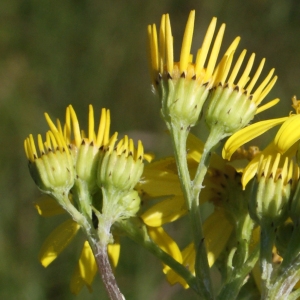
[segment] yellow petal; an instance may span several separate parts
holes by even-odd
[[[223,158],[226,159],[230,160],[230,159],[232,155],[239,147],[270,129],[279,124],[282,123],[288,119],[288,117],[283,117],[285,118],[281,118],[263,121],[255,123],[244,128],[240,130],[231,136],[227,141],[223,149],[222,154]]]
[[[182,256],[179,248],[175,241],[166,233],[162,227],[156,227],[154,228],[148,227],[148,233],[151,238],[160,248],[171,256],[177,261],[182,264]],[[166,275],[170,271],[172,271],[170,267],[166,265],[164,265],[163,271]]]
[[[300,133],[299,129],[300,123],[300,115],[294,115],[290,117],[282,124],[282,125],[276,135],[274,141],[280,153],[283,154],[300,139]]]
[[[41,263],[46,268],[51,262],[57,258],[57,257],[65,248],[71,241],[76,234],[80,226],[75,222],[71,219],[69,219],[56,228],[47,238],[43,244],[39,254],[39,259]]]
[[[233,229],[233,227],[226,217],[224,210],[219,210],[213,212],[205,221],[203,225],[203,231],[205,239],[208,256],[209,266],[212,266],[220,254],[224,249],[228,241]],[[182,263],[190,272],[194,274],[195,254],[194,244],[190,243],[182,252]],[[187,283],[178,275],[172,270],[168,271],[167,278],[170,284],[180,283],[184,288],[188,288]]]
[[[45,196],[40,197],[37,202],[34,203],[34,205],[40,215],[44,217],[49,217],[60,214],[65,213],[65,210],[58,204],[56,200],[47,195],[43,195]]]
[[[155,157],[156,156],[152,153],[144,153],[144,159],[148,162],[150,163]]]
[[[181,73],[187,70],[190,54],[192,41],[194,26],[195,16],[195,12],[196,11],[192,10],[189,15],[184,34],[182,45],[180,57],[180,73]]]
[[[232,225],[226,217],[224,209],[220,209],[213,212],[205,221],[203,225],[203,231],[205,239],[208,257],[209,266],[212,266],[220,254],[224,249],[227,243],[233,229]]]
[[[157,228],[148,227],[148,233],[152,240],[164,251],[170,255],[176,260],[181,263],[182,261],[182,256],[180,251],[175,241],[166,233],[162,227],[155,227]]]
[[[204,144],[201,140],[194,135],[190,133],[188,136],[187,141],[187,147],[186,145],[187,151],[187,157],[193,159],[197,162],[199,162],[201,158],[203,152]]]
[[[70,289],[72,294],[78,295],[79,293],[85,285],[85,283],[81,277],[80,276],[80,270],[78,265],[77,265],[74,272],[73,273],[70,284]]]
[[[136,189],[141,190],[145,193],[151,196],[174,195],[183,195],[180,186],[179,180],[177,174],[173,174],[165,171],[160,171],[152,169],[148,169],[144,171],[142,179],[142,184],[138,185]]]
[[[190,243],[182,252],[183,265],[188,269],[194,274],[195,274],[194,270],[195,258],[194,244],[192,243]],[[175,272],[172,269],[168,274],[167,279],[170,284],[173,285],[176,283],[178,283],[182,285],[185,289],[189,288],[189,286],[185,280]]]
[[[146,165],[144,169],[145,170],[144,172],[148,171],[146,170],[151,170],[166,171],[170,173],[177,174],[177,170],[176,163],[174,157],[168,157],[152,162],[151,163]]]
[[[88,288],[91,293],[92,289],[91,286],[97,271],[97,267],[93,253],[88,242],[86,241],[85,241],[80,257],[78,264],[72,276],[70,286],[71,292],[77,295],[85,284]]]
[[[166,199],[154,205],[149,209],[144,212],[141,217],[146,225],[153,227],[158,227],[166,223],[172,222],[176,220],[187,213],[185,202],[183,197],[174,197],[172,198]]]
[[[255,175],[257,171],[259,164],[261,156],[262,154],[266,158],[271,155],[276,155],[277,151],[276,152],[276,147],[274,143],[275,142],[271,142],[260,154],[255,156],[248,164],[245,169],[243,173],[241,181],[244,189],[248,183]]]
[[[257,115],[258,114],[276,105],[280,100],[277,98],[275,99],[274,99],[270,101],[264,105],[258,107],[255,114]]]
[[[108,254],[110,261],[111,264],[114,269],[117,266],[120,254],[120,243],[119,238],[114,236],[114,244],[109,244],[107,247]]]

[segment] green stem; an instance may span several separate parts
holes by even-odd
[[[286,268],[288,268],[292,261],[293,261],[300,251],[300,242],[299,244],[300,236],[300,220],[294,220],[294,226],[292,235],[285,253],[284,252],[283,261],[279,268],[278,272],[280,273],[284,273]]]
[[[177,274],[183,278],[194,291],[198,294],[201,292],[198,289],[196,279],[187,268],[178,262],[172,257],[155,244],[149,236],[146,227],[140,220],[136,218],[132,218],[125,221],[117,222],[113,225],[114,229],[120,231],[138,244],[142,246],[155,256],[165,264],[172,268]]]
[[[217,299],[220,300],[228,300],[237,299],[237,297],[241,289],[245,282],[245,279],[251,271],[255,265],[259,257],[259,246],[258,244],[244,264],[239,268],[233,272],[231,278],[224,284],[219,293]]]
[[[282,263],[279,267],[272,281],[273,285],[268,294],[269,299],[287,299],[288,295],[289,295],[291,290],[294,286],[300,279],[300,273],[299,269],[300,265],[300,247],[299,243],[300,237],[300,227],[299,220],[294,220],[294,230],[289,243],[286,251],[284,254]]]
[[[94,255],[97,266],[108,295],[111,300],[123,300],[125,299],[120,290],[117,283],[110,264],[107,249],[108,242],[110,241],[111,235],[110,231],[112,223],[110,219],[105,216],[101,215],[99,221],[98,228],[97,230],[90,224],[87,226],[82,227],[82,228],[86,235]]]
[[[201,190],[203,187],[202,185],[209,166],[210,156],[211,152],[216,146],[219,142],[224,136],[223,132],[223,128],[219,126],[214,126],[210,132],[206,142],[205,143],[203,151],[200,162],[199,163],[195,177],[193,181],[193,199],[198,199],[199,197]],[[194,205],[199,205],[199,204],[198,200],[197,201]]]
[[[292,261],[291,260],[289,265],[282,268],[280,266],[276,277],[274,277],[273,284],[271,288],[269,290],[266,299],[270,300],[277,299],[283,300],[287,299],[296,283],[300,280],[300,255],[298,252],[298,254]]]
[[[236,238],[238,242],[238,245],[234,254],[234,264],[232,257],[229,257],[227,265],[227,277],[225,282],[217,298],[221,300],[226,299],[236,299],[243,285],[244,285],[246,276],[250,273],[257,261],[259,256],[259,245],[253,250],[249,258],[249,245],[252,234],[254,223],[250,217],[248,213],[241,211],[240,216],[236,221]]]
[[[249,245],[251,238],[254,225],[254,221],[249,217],[251,216],[247,213],[243,215],[242,214],[236,225],[237,227],[237,240],[239,244],[238,244],[235,263],[236,268],[240,268],[248,258],[249,246]],[[238,200],[242,200],[244,199],[240,199]]]
[[[300,290],[298,287],[298,289],[292,292],[286,299],[287,300],[295,300],[299,299],[300,295]]]
[[[72,189],[73,194],[73,198],[77,205],[81,213],[86,217],[90,219],[92,214],[92,210],[91,207],[92,201],[88,187],[86,182],[80,179],[77,179]]]
[[[99,234],[95,228],[93,227],[91,218],[85,216],[79,211],[76,208],[71,202],[68,197],[67,193],[56,193],[54,196],[62,207],[68,212],[75,222],[76,222],[80,225],[86,236],[93,251],[96,263],[103,282],[107,292],[111,300],[123,300],[125,299],[119,289],[115,278],[109,262],[107,250],[107,242],[110,237],[110,227],[111,221],[105,228],[109,227],[108,231],[106,230],[101,230],[102,240],[99,236]],[[83,201],[87,200],[86,198],[82,198]],[[106,234],[105,238],[102,237]]]
[[[272,251],[274,243],[275,236],[275,232],[274,228],[271,224],[267,223],[267,224],[262,223],[261,226],[261,239],[260,246],[261,244],[260,251],[260,261],[262,285],[262,299],[268,299],[266,298],[271,288],[271,277],[273,272]]]
[[[57,192],[52,194],[53,196],[67,213],[71,216],[74,221],[77,222],[80,226],[84,228],[88,228],[89,227],[89,223],[87,220],[80,211],[78,211],[76,207],[72,204],[68,196],[68,193],[63,192],[61,193],[57,193]]]
[[[214,127],[211,131],[205,144],[197,170],[195,177],[192,183],[192,191],[191,200],[190,215],[193,223],[194,218],[197,220],[198,231],[197,235],[198,239],[195,244],[196,256],[195,270],[196,276],[200,278],[201,281],[207,282],[206,288],[210,293],[210,295],[213,295],[212,290],[212,285],[209,273],[209,266],[207,258],[207,253],[204,240],[206,239],[203,234],[201,216],[199,217],[200,214],[199,209],[199,198],[201,190],[203,187],[203,182],[209,166],[210,156],[212,150],[218,143],[220,141],[223,134],[223,129],[218,127]],[[196,246],[196,245],[198,245],[198,250]]]
[[[195,271],[199,290],[203,291],[205,299],[214,299],[212,283],[210,275],[210,270],[207,257],[207,253],[203,233],[201,216],[199,208],[199,198],[197,194],[195,199],[193,197],[191,181],[187,163],[187,159],[186,142],[189,131],[184,128],[180,128],[176,124],[170,123],[168,125],[171,134],[176,162],[181,186],[189,213],[196,254]]]

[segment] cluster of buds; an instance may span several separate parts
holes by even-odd
[[[29,162],[29,169],[33,179],[41,191],[48,194],[57,199],[61,195],[65,195],[64,200],[69,203],[71,193],[74,205],[82,214],[92,220],[93,209],[99,214],[109,213],[107,217],[113,222],[132,216],[138,211],[140,204],[140,198],[134,187],[138,183],[143,172],[144,149],[140,140],[136,150],[133,140],[125,136],[116,146],[117,132],[110,137],[110,110],[102,109],[98,131],[95,134],[94,123],[94,114],[93,107],[89,105],[89,119],[88,134],[81,130],[76,114],[71,104],[66,110],[66,120],[63,127],[58,119],[56,126],[46,113],[45,116],[50,129],[47,133],[45,142],[38,134],[38,145],[40,156],[37,152],[32,134],[25,141],[25,152]],[[102,203],[97,203],[92,197],[100,191],[102,192]],[[64,208],[67,204],[62,201],[58,200]]]
[[[230,73],[234,53],[240,41],[239,36],[234,40],[225,52],[219,64],[217,62],[226,25],[222,24],[213,42],[217,19],[213,18],[208,28],[201,47],[198,51],[194,62],[192,53],[190,55],[194,27],[195,11],[191,11],[188,19],[183,38],[179,62],[174,62],[173,39],[171,30],[170,19],[168,14],[162,16],[160,28],[158,35],[155,24],[148,26],[149,56],[149,64],[152,82],[153,86],[161,101],[161,114],[168,126],[173,126],[188,129],[197,123],[205,101],[210,101],[206,115],[206,122],[210,129],[220,131],[220,139],[232,134],[244,127],[251,121],[256,114],[275,105],[280,100],[276,99],[262,106],[258,107],[275,84],[277,77],[273,77],[274,70],[273,68],[259,86],[254,90],[256,84],[264,66],[265,59],[263,59],[251,80],[249,75],[254,63],[255,54],[252,54],[240,78],[236,80],[246,54],[246,49],[242,52]]]
[[[214,34],[216,26],[216,17],[211,21],[202,44],[202,48],[198,50],[195,61],[190,53],[194,27],[195,11],[191,11],[187,23],[183,39],[179,62],[174,62],[173,53],[173,40],[169,16],[168,14],[162,16],[161,24],[158,38],[155,24],[148,26],[149,54],[149,61],[152,83],[160,98],[162,103],[161,112],[164,120],[168,123],[173,123],[181,127],[186,128],[193,127],[196,123],[202,110],[203,105],[208,96],[209,92],[213,85],[213,76],[225,29],[225,23],[221,26],[215,39],[210,56],[208,54]],[[230,53],[236,49],[240,38],[237,38],[228,49],[226,53]]]

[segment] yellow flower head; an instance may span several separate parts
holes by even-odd
[[[203,41],[202,46],[198,51],[196,58],[193,63],[193,57],[190,53],[194,28],[195,12],[191,10],[187,23],[183,38],[179,62],[174,62],[173,47],[173,39],[171,30],[170,19],[168,14],[162,16],[160,30],[158,36],[155,24],[148,26],[149,54],[149,63],[151,74],[152,83],[155,89],[158,93],[162,102],[162,115],[166,122],[179,122],[183,127],[190,126],[194,126],[197,121],[204,102],[213,83],[214,74],[217,70],[216,65],[217,60],[220,49],[225,28],[225,24],[222,24],[212,46],[212,41],[216,26],[216,18],[213,18],[209,26]],[[238,44],[240,38],[236,38],[226,52],[225,56],[234,51]],[[208,54],[211,47],[211,52],[208,56]]]

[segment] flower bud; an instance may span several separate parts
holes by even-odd
[[[198,120],[200,114],[204,103],[213,84],[213,80],[216,69],[217,71],[216,63],[220,50],[225,29],[225,24],[222,24],[215,38],[214,37],[217,19],[213,18],[208,28],[203,41],[202,47],[198,50],[196,58],[193,63],[193,56],[190,54],[194,27],[195,11],[191,11],[186,25],[181,48],[180,58],[178,62],[174,62],[173,39],[171,29],[169,14],[162,15],[160,30],[158,37],[155,24],[148,26],[149,54],[149,63],[153,86],[155,90],[158,94],[162,103],[161,113],[163,118],[167,123],[184,128],[188,128],[194,126]],[[229,47],[224,56],[226,56],[236,49],[240,39],[238,37]]]
[[[124,207],[126,207],[126,213],[129,215],[134,216],[138,211],[140,207],[141,200],[139,195],[137,191],[133,190],[131,190],[131,191],[127,193],[127,195],[122,198],[120,202],[120,206],[121,205]]]
[[[252,100],[251,96],[250,98],[240,90],[238,86],[234,88],[227,85],[223,86],[220,84],[212,90],[209,97],[210,103],[207,113],[206,118],[206,122],[210,128],[218,124],[222,124],[223,129],[225,135],[229,135],[235,132],[244,127],[253,119],[256,112],[257,107]]]
[[[262,71],[264,65],[265,59],[262,60],[256,72],[249,82],[249,75],[254,63],[255,53],[252,54],[240,78],[236,83],[236,78],[246,54],[246,50],[244,50],[239,57],[228,79],[227,79],[233,58],[233,52],[229,53],[228,57],[224,57],[220,64],[219,68],[215,75],[213,88],[211,90],[209,97],[209,106],[206,115],[206,122],[211,130],[218,127],[218,131],[222,131],[221,137],[225,137],[231,135],[247,125],[254,117],[258,113],[276,104],[280,100],[276,99],[259,108],[258,106],[270,91],[278,78],[276,76],[272,78],[275,69],[271,70],[267,76],[254,92],[252,91]]]
[[[38,145],[40,153],[40,158],[38,155],[36,149],[34,140],[32,134],[24,141],[25,152],[29,162],[29,169],[32,177],[39,188],[41,190],[46,193],[50,193],[62,190],[63,191],[68,192],[72,187],[74,183],[75,174],[72,160],[69,149],[66,145],[62,136],[57,132],[48,131],[46,135],[46,140],[44,143],[40,134],[38,137]]]
[[[99,148],[107,144],[109,140],[110,122],[110,110],[102,109],[99,125],[98,132],[95,134],[94,117],[94,112],[92,104],[89,107],[89,114],[88,131],[87,136],[85,133],[80,127],[75,111],[71,105],[68,105],[66,112],[66,121],[64,129],[64,138],[71,151],[76,173],[76,181],[87,186],[90,194],[93,194],[97,191],[98,187],[96,183],[98,162],[99,158]],[[53,123],[48,115],[46,113],[46,119],[49,126],[53,132],[63,132],[62,131],[59,121],[57,128]],[[74,139],[71,138],[71,133],[73,133]]]
[[[107,190],[131,191],[139,181],[143,171],[143,147],[141,142],[139,140],[137,150],[134,149],[133,141],[126,136],[120,141],[116,147],[114,146],[117,138],[117,134],[112,136],[112,137],[107,147],[100,149],[101,150],[97,174],[97,183],[99,187],[102,187]]]
[[[251,189],[247,184],[246,191],[249,195],[249,211],[251,218],[255,220],[260,225],[264,223],[276,227],[286,220],[287,216],[287,212],[288,202],[291,195],[292,187],[292,180],[294,176],[295,164],[287,158],[283,158],[280,154],[270,155],[266,158],[262,155],[257,170],[257,176],[253,180]]]

